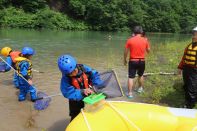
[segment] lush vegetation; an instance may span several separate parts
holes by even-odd
[[[151,75],[145,77],[145,91],[144,93],[140,95],[140,97],[144,102],[149,103],[159,104],[168,106],[179,107],[183,107],[183,106],[185,102],[182,76],[180,75]],[[152,46],[152,50],[148,56],[146,64],[146,72],[151,72],[156,73],[160,72],[177,73],[178,70],[177,67],[181,59],[183,52],[184,49],[189,41],[186,41],[182,42],[177,42],[161,44]]]
[[[146,31],[151,32],[181,32],[186,33],[190,32],[193,27],[196,26],[197,18],[197,1],[195,0],[140,0],[19,0],[0,0],[0,27],[23,28],[41,28],[81,30],[103,30],[107,31],[128,30],[136,25],[142,25]]]

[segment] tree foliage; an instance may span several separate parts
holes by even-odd
[[[25,12],[29,12],[34,13],[38,11],[40,9],[42,9],[46,7],[47,6],[46,1],[47,0],[9,0],[11,1],[11,5],[16,7],[18,8],[22,8]]]
[[[58,1],[58,5],[54,5],[57,1],[53,0],[0,0],[0,13],[4,19],[1,19],[0,25],[1,27],[6,25],[14,28],[16,24],[11,22],[20,21],[22,28],[24,23],[24,27],[31,27],[36,28],[40,27],[45,28],[70,29],[79,29],[101,30],[110,31],[125,30],[132,29],[136,25],[142,25],[146,31],[153,32],[179,32],[186,33],[190,32],[193,27],[197,26],[197,1],[195,0],[142,0],[58,0]],[[10,22],[6,24],[5,18],[8,18],[14,9],[22,13],[23,14],[18,13],[14,16]],[[27,21],[33,21],[32,25],[27,26]],[[58,8],[57,10],[62,12],[54,12],[54,7]],[[3,13],[6,9],[7,13],[3,14]],[[73,25],[71,26],[65,26],[67,25]],[[78,26],[82,26],[80,29]],[[58,9],[61,7],[61,10]],[[26,19],[29,17],[29,20]]]
[[[85,23],[81,21],[77,21],[67,17],[67,16],[62,14],[58,12],[53,11],[47,8],[38,11],[34,14],[30,14],[26,13],[21,9],[18,9],[12,7],[5,9],[4,9],[0,11],[0,18],[1,16],[0,23],[1,27],[7,28],[5,27],[22,28],[29,28],[44,29],[42,28],[50,29],[54,29],[81,30],[87,30],[88,28],[88,27]]]

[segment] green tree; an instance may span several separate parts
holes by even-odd
[[[174,9],[174,4],[173,6],[172,0],[159,0],[161,1],[153,0],[148,0],[147,2],[148,8],[146,12],[148,12],[148,14],[147,21],[145,22],[147,29],[147,30],[157,32],[178,32],[180,31],[179,20],[179,16]]]
[[[11,0],[0,0],[0,9],[6,8],[11,4]]]
[[[27,12],[35,13],[36,12],[39,10],[44,8],[47,7],[46,0],[12,0],[12,5],[19,8],[23,8],[24,11]]]
[[[123,12],[121,8],[119,8],[119,2],[120,4],[121,0],[113,0],[109,1],[103,0],[89,0],[87,3],[87,8],[86,13],[87,11],[85,18],[90,25],[91,25],[93,29],[98,30],[108,30],[112,31],[119,30],[128,26],[127,25],[128,18]]]
[[[13,27],[18,26],[27,28],[28,27],[33,28],[31,27],[39,28],[39,27],[56,29],[78,29],[82,30],[86,29],[97,30],[111,31],[124,30],[132,29],[135,25],[142,25],[145,30],[151,32],[178,32],[187,33],[191,32],[191,29],[196,26],[197,18],[197,0],[0,0],[0,25],[9,25]],[[29,16],[29,20],[32,26],[27,26],[28,20],[26,16]],[[16,11],[16,16],[11,14]],[[20,15],[24,16],[23,19]],[[9,19],[11,21],[5,21]],[[16,10],[12,8],[16,8]]]
[[[4,9],[0,11],[0,16],[2,16],[0,20],[0,26],[6,28],[4,27],[20,28],[35,28],[35,24],[36,24],[34,19],[35,19],[36,16],[32,14],[28,14],[23,11],[24,10],[13,8],[14,7],[9,7],[11,8]]]
[[[86,10],[86,6],[84,2],[85,1],[77,0],[70,0],[68,6],[69,11],[72,15],[73,18],[80,19],[84,19]]]
[[[195,27],[197,24],[197,10],[196,5],[197,7],[197,1],[195,0],[189,0],[187,1],[181,0],[182,6],[182,11],[180,13],[181,19],[180,17],[180,22],[181,32],[186,33],[192,32],[191,31],[191,29]]]

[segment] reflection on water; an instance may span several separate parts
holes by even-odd
[[[87,31],[89,32],[81,31],[55,31],[45,30],[41,31],[29,30],[0,30],[0,48],[5,46],[9,46],[15,49],[20,49],[24,46],[31,46],[36,50],[36,54],[33,58],[33,64],[34,68],[44,71],[50,75],[50,78],[53,78],[59,74],[56,62],[59,55],[67,53],[71,54],[76,57],[79,63],[84,63],[91,66],[99,71],[103,71],[112,68],[116,70],[119,77],[120,77],[120,81],[125,81],[123,80],[127,75],[127,68],[123,66],[123,55],[124,45],[127,39],[131,34],[127,32],[93,32]],[[174,41],[179,41],[188,40],[190,37],[190,35],[176,34],[159,34],[147,33],[147,35],[150,40],[152,46],[158,46],[159,44],[163,44]],[[108,38],[109,34],[112,38],[110,41]]]

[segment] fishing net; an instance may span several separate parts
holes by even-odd
[[[51,97],[47,97],[48,95],[43,92],[39,91],[37,94],[37,99],[34,104],[34,109],[39,110],[43,110],[47,108],[48,107],[51,100]]]
[[[5,72],[6,64],[5,63],[0,61],[0,72]]]
[[[124,96],[123,95],[122,89],[120,85],[117,77],[114,71],[112,69],[111,71],[107,71],[99,74],[100,76],[101,81],[102,79],[102,83],[100,85],[94,86],[93,87],[96,93],[102,93],[108,98],[112,98]],[[46,109],[49,105],[51,100],[51,97],[44,93],[39,91],[37,94],[37,99],[34,104],[34,108],[37,110],[42,110]],[[52,95],[52,96],[56,96],[57,95]],[[58,95],[60,94],[56,94]]]
[[[112,98],[124,96],[123,95],[122,89],[120,85],[117,77],[115,72],[112,69],[111,71],[107,71],[99,74],[100,75],[100,79],[103,81],[102,84],[95,86],[94,85],[94,90],[95,88],[96,92],[100,93],[101,92],[105,95],[106,95],[107,98]]]

